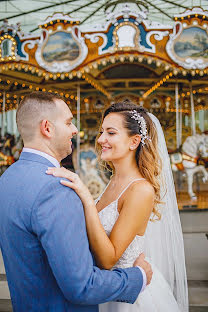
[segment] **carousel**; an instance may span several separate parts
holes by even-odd
[[[94,147],[94,143],[103,111],[111,103],[127,99],[146,108],[158,117],[163,127],[172,166],[180,209],[193,208],[201,209],[208,208],[208,172],[206,168],[208,163],[208,11],[201,7],[188,7],[178,4],[182,1],[175,1],[174,5],[180,8],[180,13],[173,15],[164,9],[166,4],[172,1],[163,1],[165,6],[154,5],[148,1],[131,1],[92,1],[87,4],[88,15],[81,20],[69,14],[55,13],[48,17],[27,34],[22,31],[19,23],[13,25],[5,18],[0,26],[0,90],[1,136],[0,167],[1,173],[18,158],[22,147],[15,123],[16,108],[21,100],[27,93],[32,91],[55,92],[63,97],[74,115],[79,134],[74,144],[72,159],[69,157],[63,161],[63,165],[79,172],[95,198],[101,193],[108,179],[108,173],[103,173],[98,169]],[[155,8],[170,20],[164,19],[163,23],[153,17]],[[84,23],[102,10],[95,23]],[[73,12],[86,8],[79,5]],[[97,5],[94,9],[89,6],[93,3]],[[32,34],[38,28],[38,34]]]

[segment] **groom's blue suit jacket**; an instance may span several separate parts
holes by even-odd
[[[101,270],[94,265],[92,256],[89,249],[82,203],[74,191],[60,184],[60,179],[46,174],[47,166],[53,166],[48,160],[38,155],[24,152],[16,163],[9,167],[0,179],[0,242],[14,311],[23,312],[50,312],[54,311],[87,312],[98,311],[98,304],[108,301],[119,301],[133,303],[137,297],[142,287],[142,274],[139,268],[119,269],[112,271]]]

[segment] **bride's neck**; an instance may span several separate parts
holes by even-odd
[[[139,169],[135,161],[136,160],[131,161],[123,159],[115,162],[113,162],[114,169],[114,173],[112,177],[114,181],[118,181],[119,182],[129,180],[140,177],[141,176],[142,178],[142,176],[139,171]]]

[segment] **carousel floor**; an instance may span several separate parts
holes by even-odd
[[[208,211],[208,190],[206,191],[204,191],[196,192],[197,198],[197,200],[191,200],[187,192],[183,191],[181,192],[177,192],[177,197],[178,205],[180,210],[196,210],[207,209]]]
[[[187,191],[188,189],[186,178],[184,175],[178,175],[178,176],[174,174],[174,180],[175,184],[178,203],[179,209],[182,210],[189,210],[187,211],[194,210],[202,210],[207,209],[208,211],[208,182],[207,180],[204,184],[202,181],[202,177],[200,176],[197,177],[196,174],[194,178],[193,189],[194,191],[197,196],[197,200],[192,200],[189,196]]]

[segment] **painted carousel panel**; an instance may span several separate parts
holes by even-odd
[[[43,49],[43,57],[45,61],[50,63],[56,60],[57,61],[62,61],[66,60],[73,61],[78,57],[80,53],[80,49],[78,45],[75,41],[70,33],[62,32],[56,32],[50,36],[44,48]]]

